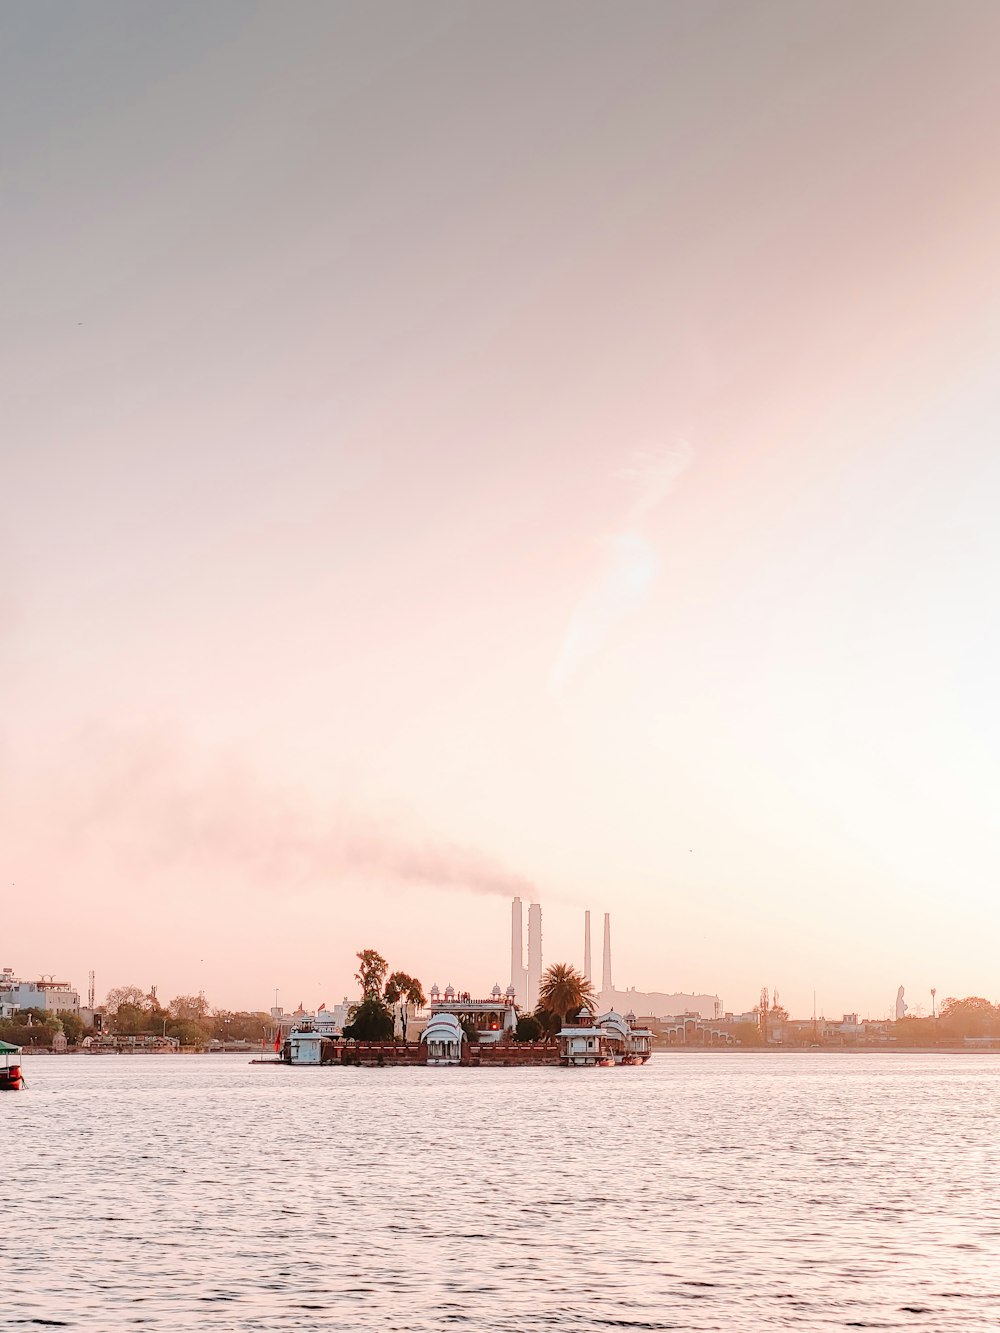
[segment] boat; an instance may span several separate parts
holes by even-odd
[[[0,1041],[0,1090],[20,1090],[22,1085],[21,1058],[22,1047]]]

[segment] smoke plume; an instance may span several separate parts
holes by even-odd
[[[126,740],[89,737],[87,760],[65,765],[75,776],[61,782],[49,773],[31,798],[37,840],[45,839],[45,858],[140,882],[167,875],[173,883],[228,885],[305,893],[346,885],[370,884],[389,889],[409,885],[506,896],[530,892],[531,884],[479,850],[448,840],[424,836],[401,821],[359,810],[347,800],[325,809],[303,793],[263,782],[253,768],[239,757],[204,759],[158,736]],[[18,841],[32,834],[21,824]]]

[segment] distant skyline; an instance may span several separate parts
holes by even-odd
[[[886,1012],[901,981],[912,1004],[956,993],[1000,997],[1000,638],[995,571],[999,568],[1000,92],[995,70],[1000,11],[994,3],[593,3],[174,3],[40,0],[0,12],[0,137],[4,166],[0,529],[0,964],[107,987],[132,981],[238,1008],[337,1000],[352,987],[355,950],[371,946],[422,980],[477,989],[507,980],[510,896],[543,903],[543,960],[583,963],[583,910],[613,913],[617,985],[715,993],[739,1011],[775,985],[792,1013]]]

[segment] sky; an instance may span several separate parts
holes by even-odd
[[[161,997],[200,990],[233,1009],[332,1002],[353,989],[354,952],[370,946],[423,981],[478,991],[508,982],[510,895],[542,902],[544,960],[582,963],[582,911],[612,914],[616,985],[720,994],[726,1010],[751,1008],[765,984],[796,1014],[887,1013],[902,982],[912,1013],[949,994],[1000,997],[1000,633],[998,621],[1000,426],[1000,9],[992,2],[807,3],[777,0],[394,4],[15,0],[0,13],[3,277],[0,334],[0,966],[97,985],[156,984]]]

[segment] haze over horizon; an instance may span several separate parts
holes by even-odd
[[[995,4],[601,3],[173,3],[36,1],[0,13],[5,279],[0,348],[6,371],[0,432],[0,883],[0,964],[107,988],[132,981],[242,1009],[340,1000],[364,946],[422,979],[477,991],[507,981],[510,894],[543,903],[545,961],[582,961],[582,909],[612,913],[617,986],[717,993],[736,1011],[775,985],[792,1013],[886,1012],[902,982],[911,1006],[950,994],[1000,996],[1000,742],[998,293],[1000,289],[1000,11]]]

